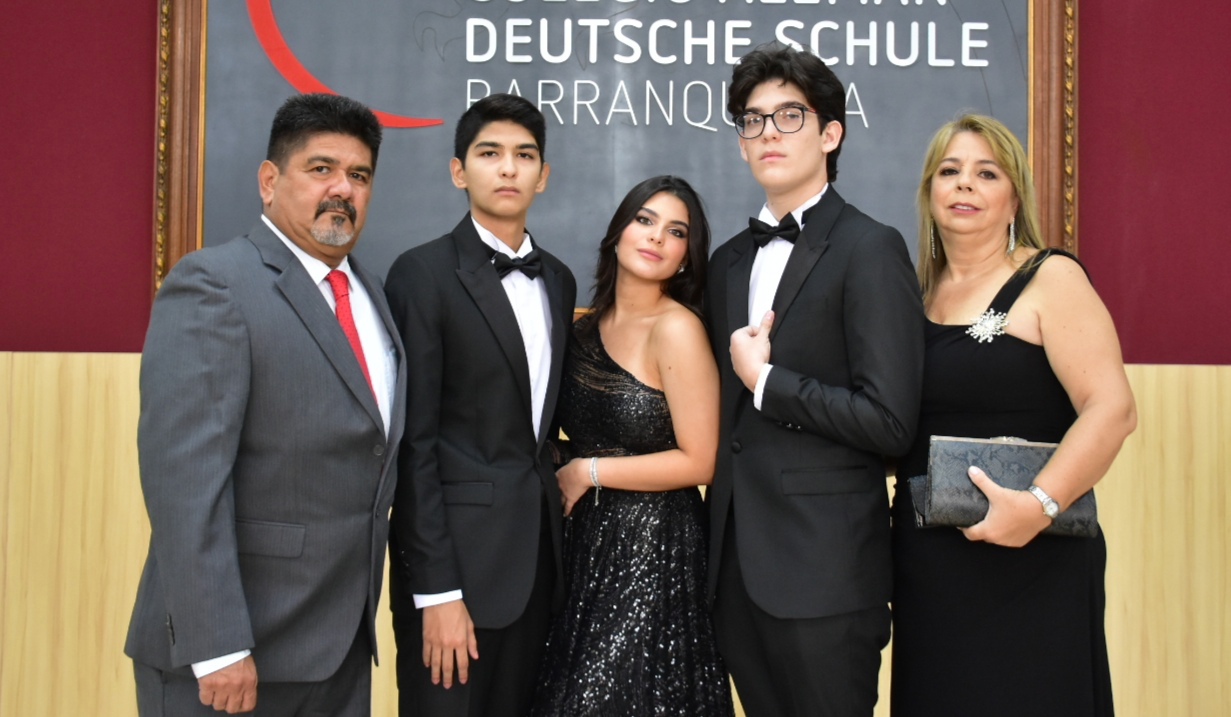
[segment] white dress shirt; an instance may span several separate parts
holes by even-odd
[[[552,320],[546,286],[541,276],[532,279],[515,269],[504,276],[501,282],[516,317],[526,354],[532,397],[532,420],[535,437],[539,436],[546,392],[551,370],[551,338]],[[533,250],[532,238],[526,233],[519,249],[515,251],[471,217],[481,241],[489,247],[512,258],[525,257]],[[453,590],[446,593],[413,595],[415,606],[419,609],[462,599],[462,590]]]
[[[386,438],[390,427],[392,394],[396,381],[397,360],[393,343],[366,289],[350,267],[348,257],[336,268],[347,275],[352,313],[366,361],[374,395],[378,405]],[[321,292],[332,311],[336,312],[336,301],[326,277],[332,269],[325,263],[309,255],[287,238],[265,215],[261,218],[271,230],[291,251],[301,263]],[[250,649],[192,664],[194,675],[199,678],[235,663],[250,655]]]
[[[374,304],[364,285],[350,267],[348,258],[344,258],[336,269],[347,274],[352,315],[358,332],[373,390],[384,426],[386,437],[390,426],[392,395],[396,382],[397,360],[394,345]],[[268,218],[262,215],[262,219],[299,260],[322,294],[332,311],[336,312],[336,302],[333,291],[326,277],[333,269],[323,262],[309,255],[285,236]]]
[[[794,245],[784,239],[775,237],[757,251],[751,271],[749,286],[749,325],[759,325],[766,313],[772,309],[774,298]],[[800,227],[802,241],[803,213],[820,201],[828,187],[827,183],[818,194],[807,200],[790,212]],[[764,387],[773,365],[768,363],[761,368],[754,392],[754,408],[761,410]],[[757,219],[773,226],[777,225],[779,221],[765,203]]]
[[[531,279],[519,270],[508,272],[501,282],[515,314],[525,349],[528,366],[532,400],[532,421],[536,440],[540,433],[541,422],[547,387],[551,370],[551,347],[550,340],[552,324],[546,286],[541,276]],[[534,249],[530,235],[526,234],[520,248],[515,251],[476,221],[472,220],[480,238],[491,248],[512,258],[526,257]]]

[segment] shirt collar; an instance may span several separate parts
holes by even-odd
[[[534,248],[529,233],[525,233],[524,240],[519,249],[515,251],[483,226],[472,216],[472,221],[480,238],[484,244],[495,251],[500,252],[514,258],[519,257],[524,257],[530,253]]]
[[[307,253],[283,234],[266,215],[262,214],[261,218],[269,228],[287,247],[301,263],[315,284],[320,284],[333,269],[323,262]],[[349,257],[344,257],[337,269],[348,275],[352,283],[355,278],[349,266]]]
[[[803,213],[819,202],[827,190],[829,186],[827,182],[820,192],[804,202],[795,209],[790,212],[794,217],[797,224],[802,228],[803,224]],[[763,207],[758,217],[759,220],[773,226],[778,224],[779,220],[775,218],[773,214],[766,203]]]

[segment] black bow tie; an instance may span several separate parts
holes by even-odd
[[[787,213],[776,227],[765,223],[756,218],[750,218],[749,225],[753,237],[758,247],[763,247],[775,238],[780,238],[794,244],[803,228],[795,220],[793,214]],[[822,203],[818,202],[803,211],[801,220],[805,225],[809,220],[809,216]]]
[[[764,247],[772,240],[776,238],[783,239],[793,244],[796,240],[801,230],[793,215],[788,213],[777,226],[772,226],[756,218],[750,218],[749,225],[753,238],[758,247]]]
[[[542,270],[542,263],[540,254],[537,249],[534,249],[524,257],[513,258],[501,252],[495,252],[493,259],[493,264],[500,278],[503,278],[512,271],[519,270],[527,277],[531,279],[537,278]]]

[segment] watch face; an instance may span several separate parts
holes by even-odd
[[[1058,506],[1053,500],[1043,505],[1044,512],[1048,517],[1053,519],[1056,518],[1059,513]]]

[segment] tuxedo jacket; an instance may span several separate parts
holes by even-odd
[[[538,434],[534,431],[528,360],[515,314],[485,246],[468,213],[451,233],[401,254],[389,271],[385,287],[393,315],[407,349],[410,368],[407,426],[400,461],[401,480],[393,510],[396,578],[407,602],[393,609],[413,610],[410,594],[437,594],[460,589],[474,625],[494,630],[509,625],[525,611],[534,578],[545,502],[548,510],[557,574],[560,570],[561,498],[547,441],[557,429],[555,408],[576,295],[575,279],[564,264],[539,246],[551,320],[551,370]]]
[[[729,515],[733,512],[739,562],[749,596],[764,610],[779,618],[811,618],[845,613],[886,604],[891,594],[890,526],[884,456],[902,454],[910,447],[917,420],[922,378],[924,316],[918,287],[902,236],[846,203],[830,185],[811,214],[793,248],[773,301],[770,370],[764,389],[761,410],[755,409],[753,395],[735,374],[727,348],[733,331],[749,324],[749,278],[757,248],[747,229],[716,250],[709,265],[707,314],[721,375],[721,437],[715,477],[708,494],[711,522],[709,594],[713,598]]]
[[[405,362],[379,281],[351,259],[351,267],[362,282],[395,346],[390,362],[397,372],[388,436],[371,389],[332,309],[299,260],[261,220],[246,236],[189,254],[170,271],[155,301],[143,353],[138,441],[141,483],[152,529],[149,553],[139,586],[125,651],[136,661],[159,669],[191,675],[190,664],[251,648],[261,681],[321,681],[335,672],[364,625],[375,649],[374,625],[396,479],[396,452],[403,429]]]

